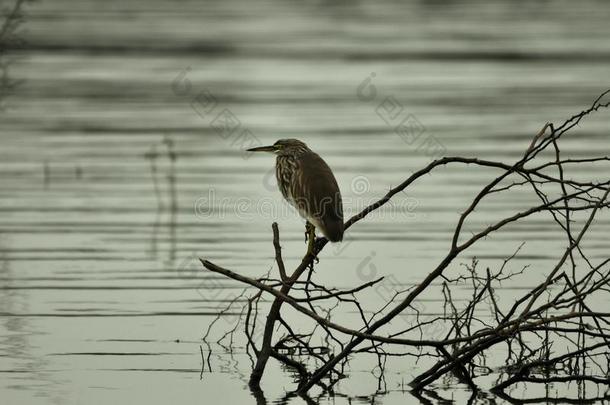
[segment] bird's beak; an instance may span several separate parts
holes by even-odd
[[[276,148],[275,146],[271,145],[269,146],[263,146],[247,149],[247,151],[252,152],[275,152]]]

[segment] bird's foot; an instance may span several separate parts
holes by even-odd
[[[310,235],[309,238],[307,253],[308,256],[312,256],[316,264],[319,263],[319,258],[316,256],[319,251],[317,243],[319,239],[314,236],[316,235]],[[313,266],[313,261],[312,264]]]
[[[315,226],[308,221],[306,223],[305,240],[308,244],[307,251],[307,256],[313,256],[316,264],[320,262],[317,256],[318,249],[319,243],[318,243],[320,238],[317,238],[315,234]],[[313,265],[313,262],[310,264]]]
[[[319,246],[318,242],[319,242],[321,238],[318,238],[314,236],[310,240],[309,244],[308,245],[307,255],[309,255],[313,256],[313,258],[316,264],[319,263],[319,259],[317,255],[319,251]]]
[[[315,238],[316,240],[315,233],[315,226],[308,221],[306,223],[305,237],[305,241],[308,242],[308,253],[313,254],[314,250]]]
[[[305,228],[305,241],[307,242],[310,238],[312,235],[315,239],[315,227],[313,224],[308,221],[306,221]]]
[[[307,256],[311,256],[313,257],[313,261],[310,263],[310,267],[313,266],[314,263],[317,264],[319,263],[319,259],[318,257],[315,249],[308,249],[307,254]]]
[[[310,255],[315,256],[316,251],[315,246],[315,239],[311,237],[309,237],[308,240],[307,255]]]

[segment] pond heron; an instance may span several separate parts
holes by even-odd
[[[326,238],[332,242],[342,241],[344,230],[342,200],[339,188],[335,178],[330,168],[320,156],[308,148],[306,144],[296,139],[280,139],[272,145],[252,148],[247,150],[253,152],[268,152],[276,154],[276,176],[277,182],[283,196],[299,213],[307,222],[306,226],[309,243],[309,251],[312,252],[315,236],[315,228],[319,229]]]

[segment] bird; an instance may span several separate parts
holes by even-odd
[[[339,242],[343,240],[344,228],[342,199],[339,187],[332,171],[325,161],[308,147],[305,143],[297,139],[281,139],[269,146],[261,146],[248,149],[249,152],[269,152],[276,155],[276,177],[278,186],[283,196],[298,212],[306,221],[306,235],[309,240],[309,252],[313,251],[316,228],[331,242]]]

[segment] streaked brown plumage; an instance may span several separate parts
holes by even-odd
[[[344,229],[341,194],[335,178],[330,168],[322,158],[308,148],[306,144],[296,139],[284,139],[276,141],[275,145],[253,148],[249,151],[262,151],[271,152],[277,154],[276,165],[276,177],[281,193],[288,202],[296,208],[300,215],[321,231],[332,242],[342,241]]]

